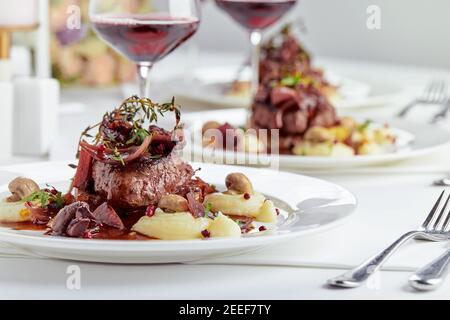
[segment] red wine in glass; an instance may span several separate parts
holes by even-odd
[[[160,60],[170,53],[193,35],[196,31],[199,25],[199,19],[192,17],[176,17],[153,14],[137,15],[139,14],[121,15],[113,15],[109,14],[95,16],[91,18],[95,31],[106,41],[118,51],[124,55],[129,59],[137,63],[148,63],[152,64]]]
[[[296,4],[296,0],[216,0],[217,5],[226,12],[236,21],[245,28],[251,30],[256,30],[254,29],[262,30],[274,24],[290,9]]]

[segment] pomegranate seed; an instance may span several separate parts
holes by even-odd
[[[244,195],[244,199],[247,200],[249,200],[251,198],[250,194],[246,193]]]
[[[277,216],[280,215],[280,210],[277,208],[275,208]]]
[[[83,238],[88,239],[93,239],[93,233],[92,235],[91,230],[90,232],[89,230],[85,232],[83,236]]]
[[[211,235],[209,231],[207,230],[203,230],[201,233],[204,238],[210,238]]]
[[[146,216],[151,217],[155,214],[156,207],[152,205],[149,205],[146,210]]]
[[[33,206],[32,202],[28,201],[24,204],[28,207],[32,207]]]
[[[106,156],[105,155],[106,147],[102,144],[98,146],[97,151],[97,155],[102,158]]]
[[[265,231],[268,229],[264,226],[260,226],[259,229],[260,232]]]
[[[102,144],[98,146],[98,151],[100,152],[104,152],[106,149],[106,147]]]

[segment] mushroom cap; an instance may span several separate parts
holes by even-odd
[[[34,181],[28,178],[20,177],[18,177],[10,182],[8,186],[8,188],[12,195],[7,199],[9,203],[10,202],[19,201],[24,198],[27,197],[40,190],[39,185]]]
[[[162,197],[158,203],[158,207],[163,210],[168,210],[172,212],[185,212],[189,211],[188,201],[183,197],[178,195],[172,194],[168,194],[163,196]]]
[[[242,194],[246,193],[253,194],[253,188],[252,184],[248,178],[248,177],[241,173],[231,173],[226,177],[226,181],[225,181],[227,189],[230,190],[235,191],[238,193]]]

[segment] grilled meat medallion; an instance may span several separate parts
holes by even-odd
[[[94,188],[95,192],[107,200],[111,205],[123,208],[138,208],[157,204],[160,198],[166,194],[175,194],[182,192],[183,188],[190,182],[194,175],[194,171],[191,166],[174,154],[163,158],[155,159],[150,156],[144,156],[136,161],[125,166],[108,164],[97,161],[94,161],[92,175],[94,182]]]

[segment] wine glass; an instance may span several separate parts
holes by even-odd
[[[96,33],[106,42],[117,51],[132,61],[136,63],[138,73],[140,97],[149,97],[149,73],[154,64],[172,52],[188,39],[197,31],[200,21],[200,9],[199,0],[91,0],[89,10],[90,20]]]
[[[262,32],[267,28],[271,26],[281,19],[296,3],[296,0],[215,0],[217,6],[226,12],[237,22],[249,32],[250,38],[250,43],[252,48],[251,53],[251,66],[252,70],[251,89],[251,94],[253,98],[257,92],[259,85],[259,70],[260,50],[262,39]]]

